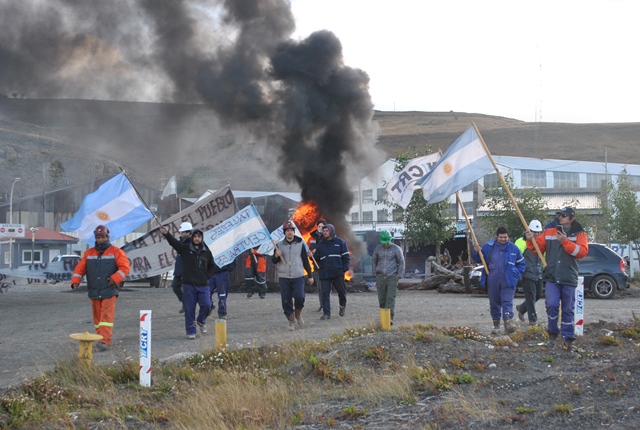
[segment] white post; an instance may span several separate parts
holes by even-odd
[[[583,336],[584,320],[584,279],[581,275],[578,279],[578,284],[575,293],[574,316],[574,336]]]
[[[151,385],[151,338],[151,322],[152,310],[140,310],[140,369],[139,378],[141,386],[150,387]]]

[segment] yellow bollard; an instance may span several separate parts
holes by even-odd
[[[226,342],[227,337],[227,333],[226,320],[220,319],[215,321],[215,325],[216,349],[222,349],[226,348],[227,340]]]
[[[95,334],[90,334],[87,332],[83,333],[76,333],[69,335],[70,338],[79,341],[79,347],[78,358],[80,363],[84,365],[91,366],[93,361],[92,342],[98,340],[102,340],[103,336]]]
[[[380,309],[380,315],[381,329],[387,331],[389,331],[391,327],[391,322],[390,309],[388,309],[382,308],[384,309]]]

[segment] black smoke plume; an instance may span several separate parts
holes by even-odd
[[[68,98],[186,103],[204,103],[211,107],[221,124],[228,127],[241,127],[269,144],[279,161],[278,174],[282,179],[300,185],[303,198],[315,201],[341,235],[350,231],[345,219],[353,202],[348,180],[350,174],[366,172],[379,161],[374,145],[377,130],[373,122],[373,106],[368,90],[369,78],[365,72],[344,65],[340,40],[330,31],[319,31],[300,41],[291,38],[295,25],[289,2],[284,0],[168,1],[146,0],[110,1],[60,0],[0,1],[0,93],[26,95],[31,98]]]

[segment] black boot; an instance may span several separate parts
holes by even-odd
[[[558,335],[557,333],[548,333],[548,339],[546,345],[547,348],[552,349],[555,345]]]
[[[499,319],[497,320],[493,320],[493,329],[491,330],[491,334],[494,335],[499,335],[500,333],[500,321]]]

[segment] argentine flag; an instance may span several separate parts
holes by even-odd
[[[470,126],[447,150],[427,175],[415,182],[423,189],[423,196],[428,204],[434,204],[442,201],[468,185],[488,174],[496,171],[490,158],[473,126]]]
[[[128,234],[153,217],[152,213],[148,210],[123,172],[122,172],[99,187],[97,191],[86,196],[83,201],[77,213],[69,220],[60,224],[61,228],[67,232],[78,231],[78,237],[93,246],[95,242],[94,231],[98,225],[104,225],[110,229],[110,240],[113,241]]]
[[[253,204],[251,204],[241,210],[231,217],[204,233],[204,241],[213,255],[215,263],[220,267],[226,266],[232,262],[241,254],[245,251],[259,246],[264,243],[271,241],[271,236],[262,219]]]

